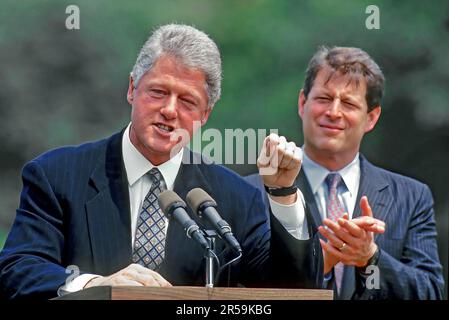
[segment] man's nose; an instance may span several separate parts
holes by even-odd
[[[177,107],[176,109],[177,97],[174,95],[170,95],[170,96],[166,103],[161,109],[160,111],[165,118],[168,119],[172,119],[176,118],[177,114]]]
[[[337,118],[341,116],[341,103],[340,99],[337,98],[333,100],[329,106],[329,108],[327,111],[327,115],[332,118]]]

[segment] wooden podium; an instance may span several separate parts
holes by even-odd
[[[59,297],[54,300],[333,300],[333,290],[303,289],[284,289],[240,288],[229,288],[217,287],[213,288],[199,287],[183,286],[159,288],[160,287],[138,287],[120,286],[116,287],[105,286],[101,287],[94,287]]]

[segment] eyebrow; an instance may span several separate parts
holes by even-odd
[[[341,98],[344,100],[348,100],[357,104],[358,106],[359,104],[364,102],[356,98],[352,94],[344,92],[341,94]],[[330,91],[331,91],[327,86],[323,86],[323,87],[319,89],[316,91],[316,95],[331,95]]]
[[[199,102],[201,99],[201,97],[195,92],[191,90],[187,89],[183,89],[181,93],[180,92],[180,96],[188,96],[192,97],[195,101],[195,103],[199,103]],[[163,87],[167,86],[167,83],[166,82],[162,80],[162,81],[149,80],[147,83],[144,83],[144,86],[148,88],[148,87],[155,86],[159,86]]]
[[[360,106],[363,102],[358,100],[358,99],[353,98],[353,96],[351,96],[343,95],[343,100],[346,100],[353,104],[358,105],[356,106]]]

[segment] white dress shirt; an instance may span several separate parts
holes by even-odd
[[[130,202],[131,224],[131,234],[130,245],[132,249],[136,230],[136,225],[144,199],[151,187],[151,179],[145,174],[155,166],[138,151],[132,143],[129,136],[130,123],[124,133],[122,140],[122,151],[125,168],[127,176]],[[307,240],[309,237],[305,218],[304,203],[304,197],[298,188],[297,195],[297,200],[294,204],[288,205],[284,205],[276,202],[269,198],[269,202],[274,215],[291,235],[300,240]],[[168,190],[173,190],[175,180],[181,166],[182,160],[183,148],[175,157],[157,167],[160,171],[165,181]],[[99,276],[94,274],[84,274],[75,278],[70,282],[61,287],[57,294],[63,294],[81,290],[92,279]],[[168,221],[166,218],[165,231],[168,227]]]
[[[360,166],[359,153],[347,166],[337,171],[333,171],[340,174],[345,185],[340,184],[337,189],[338,193],[338,198],[351,220],[356,202],[360,179]],[[312,191],[322,219],[327,218],[326,200],[328,197],[328,188],[325,180],[327,176],[331,171],[311,160],[304,151],[303,166],[304,171]]]
[[[155,166],[140,153],[131,142],[129,136],[129,130],[130,126],[128,126],[124,133],[122,143],[122,150],[125,168],[127,175],[130,204],[131,222],[131,245],[133,247],[136,230],[137,221],[145,198],[151,187],[152,183],[150,177],[146,174]],[[175,180],[180,168],[182,160],[183,150],[181,149],[176,156],[161,165],[157,166],[166,184],[167,190],[173,190]],[[168,219],[165,218],[165,232],[168,227]]]

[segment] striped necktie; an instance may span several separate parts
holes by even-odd
[[[330,172],[326,178],[326,182],[328,187],[327,212],[327,217],[335,222],[342,217],[345,211],[341,203],[338,198],[338,187],[342,181],[342,176],[338,173],[334,173]],[[334,266],[335,281],[336,285],[338,294],[340,294],[341,287],[344,268],[344,265],[340,262]]]

